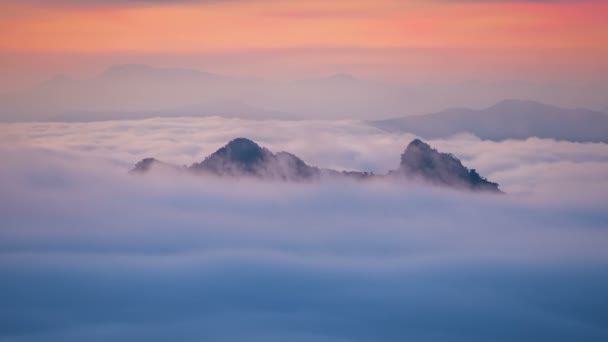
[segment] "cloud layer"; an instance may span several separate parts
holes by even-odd
[[[253,122],[212,118],[199,120],[171,119],[80,124],[44,123],[0,125],[0,215],[2,222],[0,233],[0,341],[164,341],[171,339],[186,341],[491,341],[604,341],[608,336],[608,311],[603,304],[608,297],[608,243],[605,171],[607,160],[605,145],[561,143],[545,140],[486,142],[467,136],[432,143],[503,182],[513,193],[506,196],[481,196],[423,187],[400,188],[384,184],[325,183],[305,186],[242,181],[228,182],[201,178],[133,177],[125,171],[142,156],[154,156],[182,164],[197,161],[233,136],[249,136],[274,150],[289,150],[320,166],[392,168],[411,136],[386,134],[356,122]]]
[[[275,152],[287,151],[295,154],[311,165],[336,169],[368,171],[384,173],[398,166],[400,154],[415,136],[410,134],[388,134],[358,121],[254,121],[211,117],[198,119],[186,118],[167,118],[133,121],[115,121],[84,123],[21,123],[0,125],[0,142],[6,146],[27,146],[37,148],[72,159],[87,158],[114,164],[119,172],[130,169],[138,161],[148,156],[177,165],[190,165],[201,160],[232,139],[245,136]],[[538,196],[554,197],[556,193],[562,198],[572,197],[577,200],[601,200],[608,189],[608,151],[605,144],[586,144],[561,142],[545,139],[497,142],[481,141],[473,136],[463,135],[446,140],[433,140],[428,142],[438,150],[455,154],[468,167],[477,169],[481,174],[500,183],[502,189],[511,194],[534,194]]]

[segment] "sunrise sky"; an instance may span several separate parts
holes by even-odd
[[[202,342],[488,342],[608,342],[608,0],[0,0],[0,342]]]
[[[303,77],[343,72],[374,79],[414,80],[429,79],[548,79],[571,80],[605,79],[608,74],[608,3],[604,1],[398,0],[302,1],[254,0],[198,1],[140,0],[34,0],[14,1],[0,0],[0,90],[16,89],[60,73],[86,78],[116,63],[143,63],[164,66],[191,67],[212,72],[263,77]]]

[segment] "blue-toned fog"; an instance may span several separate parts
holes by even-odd
[[[126,172],[140,158],[152,156],[178,164],[192,164],[236,136],[247,136],[276,151],[288,150],[311,164],[326,167],[383,171],[395,166],[412,135],[385,133],[358,122],[257,122],[208,118],[204,119],[162,119],[100,123],[0,124],[0,341],[510,341],[604,341],[608,339],[608,161],[607,144],[583,144],[536,139],[493,142],[466,136],[428,142],[441,150],[454,153],[466,165],[500,183],[507,196],[478,195],[416,185],[403,186],[387,183],[358,183],[284,184],[189,177],[178,179],[169,173],[139,177]]]

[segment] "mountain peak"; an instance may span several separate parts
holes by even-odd
[[[401,162],[398,172],[409,177],[420,178],[431,183],[456,187],[462,187],[474,190],[479,190],[499,192],[498,184],[490,182],[479,175],[475,169],[470,170],[462,165],[461,161],[453,155],[446,153],[442,153],[433,148],[428,144],[419,139],[414,139],[408,146],[401,156]]]
[[[213,74],[193,69],[177,68],[167,68],[152,66],[144,64],[116,64],[111,66],[100,74],[97,78],[118,79],[141,78],[159,78],[163,79],[170,78],[182,79],[205,78],[221,78],[220,76]]]
[[[385,177],[390,178],[401,175],[413,178],[420,178],[430,183],[464,189],[500,192],[497,184],[488,181],[477,173],[474,169],[470,170],[463,166],[459,160],[450,154],[440,153],[422,140],[416,139],[409,144],[401,157],[401,163],[398,171],[391,171],[387,176],[378,176],[368,172],[346,171],[338,171],[330,169],[321,169],[309,165],[293,154],[286,152],[273,153],[269,150],[246,138],[235,138],[199,163],[193,165],[185,170],[200,173],[205,173],[217,176],[237,177],[244,176],[267,180],[278,180],[295,182],[317,180],[324,177],[335,178],[344,178],[358,180],[376,179]],[[147,158],[138,163],[132,173],[144,173],[148,171],[154,166],[163,163],[151,158]]]
[[[242,137],[238,137],[228,142],[226,146],[251,146],[251,147],[255,146],[259,147],[259,145],[255,142],[254,141],[247,138]]]
[[[229,160],[239,162],[246,164],[255,162],[264,158],[266,150],[250,139],[244,138],[235,138],[223,147],[216,151],[215,155],[219,155],[227,157]]]
[[[245,138],[237,138],[232,140],[199,163],[192,166],[195,171],[208,171],[219,175],[228,174],[232,175],[247,174],[253,175],[258,173],[273,156],[271,152],[249,139]]]
[[[409,149],[411,145],[412,148],[416,147],[419,148],[431,149],[430,145],[417,138],[416,137],[408,146]]]
[[[410,167],[419,168],[422,166],[432,166],[434,162],[433,158],[438,152],[434,149],[428,144],[419,139],[415,139],[409,143],[405,151],[401,156],[401,167],[409,168]]]
[[[561,108],[554,105],[527,100],[506,99],[484,109],[468,109],[464,108],[448,110],[426,115],[418,115],[375,121],[369,123],[373,126],[389,132],[406,132],[414,134],[426,139],[448,138],[457,134],[470,133],[484,140],[502,141],[508,139],[527,139],[533,137],[544,139],[551,139],[575,142],[601,142],[608,143],[608,116],[600,112],[584,109]]]
[[[111,66],[104,72],[106,72],[110,73],[115,72],[136,71],[147,71],[157,69],[153,67],[145,64],[115,64]]]
[[[505,99],[489,107],[495,109],[499,109],[513,111],[518,111],[525,110],[523,111],[535,110],[541,108],[557,108],[557,107],[531,100],[513,99]]]
[[[156,72],[161,69],[147,65],[143,64],[116,64],[111,66],[102,72],[98,77],[107,77],[105,78],[114,77],[129,77],[147,75],[152,74]]]

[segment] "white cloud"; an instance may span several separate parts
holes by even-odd
[[[0,126],[0,215],[2,222],[0,230],[0,341],[105,341],[109,340],[252,341],[540,341],[604,341],[608,336],[605,326],[608,310],[601,304],[608,294],[606,183],[606,145],[565,143],[543,140],[484,142],[468,135],[430,143],[443,151],[452,152],[512,192],[506,196],[488,196],[421,187],[399,187],[383,184],[326,183],[306,185],[159,176],[137,177],[126,173],[133,163],[147,155],[184,165],[200,160],[233,137],[248,136],[275,151],[288,150],[317,165],[353,169],[368,167],[382,172],[395,166],[411,136],[385,134],[357,122],[253,122],[213,118],[196,120],[168,119],[80,124],[13,124]]]
[[[310,164],[322,167],[383,173],[397,167],[401,153],[415,136],[408,134],[388,134],[358,121],[253,121],[215,118],[164,118],[134,121],[115,121],[84,123],[21,123],[0,125],[0,141],[6,146],[18,144],[38,148],[76,158],[88,157],[113,161],[121,170],[126,170],[146,156],[181,165],[189,165],[200,161],[233,138],[247,137],[274,151],[287,151],[296,154]],[[533,192],[539,195],[550,193],[550,197],[561,191],[564,195],[600,199],[608,186],[608,151],[605,144],[559,142],[547,139],[529,139],[525,141],[506,141],[502,142],[482,141],[471,135],[461,135],[451,139],[428,141],[440,151],[454,153],[467,167],[477,169],[482,175],[501,184],[502,189],[512,194]],[[570,187],[562,188],[563,183]]]

